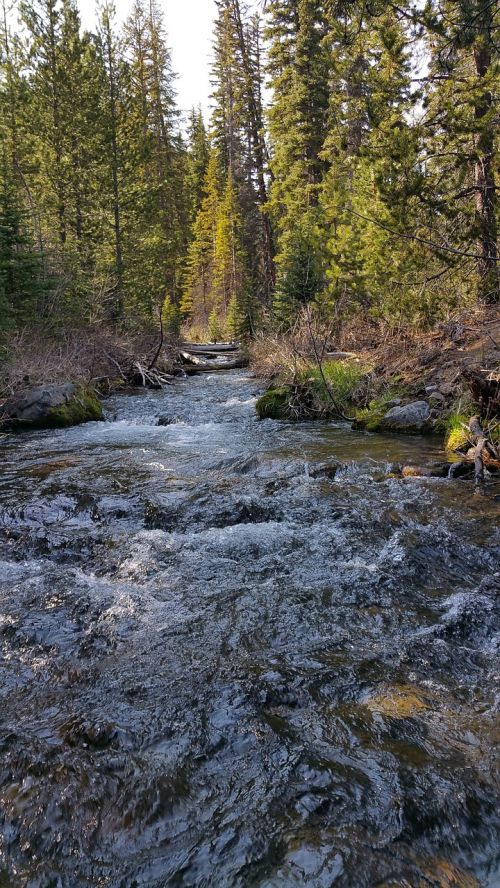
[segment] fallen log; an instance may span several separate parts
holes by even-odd
[[[188,375],[196,372],[211,372],[225,370],[239,369],[248,365],[248,359],[242,355],[238,355],[231,360],[232,355],[227,359],[223,356],[219,356],[219,359],[215,361],[207,361],[198,356],[186,351],[180,351],[180,357],[185,371]]]
[[[195,354],[185,351],[181,351],[180,356],[183,363],[190,364],[197,366],[202,366],[206,363],[202,359]]]
[[[183,345],[183,349],[191,354],[202,354],[209,353],[222,354],[236,352],[240,350],[240,342],[230,343],[197,344],[184,342]]]
[[[246,358],[242,358],[234,361],[228,361],[223,363],[205,362],[201,362],[198,364],[187,364],[183,366],[184,371],[188,376],[206,372],[217,372],[226,371],[244,368],[248,366],[248,361]]]
[[[335,360],[357,359],[359,357],[358,353],[343,351],[330,351],[325,353],[324,357],[328,359]]]
[[[228,352],[206,351],[198,351],[194,352],[190,351],[186,352],[193,356],[202,358],[203,359],[207,358],[209,359],[224,358],[228,355],[228,358],[232,358],[240,353],[237,349],[233,352]]]

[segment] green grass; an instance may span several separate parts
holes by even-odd
[[[330,361],[323,364],[323,377],[318,366],[310,366],[299,373],[298,382],[310,386],[319,403],[318,407],[326,409],[333,407],[328,392],[328,388],[338,405],[344,405],[351,402],[361,381],[366,374],[366,368],[343,361]]]
[[[445,424],[445,446],[448,451],[453,452],[458,452],[467,450],[468,446],[472,446],[473,442],[468,428],[470,419],[472,414],[468,415],[455,411],[447,417]],[[497,448],[500,447],[500,423],[497,418],[488,422],[481,423],[486,434]]]
[[[446,418],[445,425],[445,431],[446,435],[445,442],[445,446],[447,450],[452,452],[461,450],[466,447],[470,440],[470,434],[468,430],[468,425],[470,417],[458,412],[454,411]]]

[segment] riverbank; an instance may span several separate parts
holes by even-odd
[[[3,334],[0,347],[0,400],[31,387],[72,383],[79,386],[91,386],[105,394],[122,389],[127,384],[126,371],[136,363],[149,366],[154,359],[160,343],[160,335],[157,331],[122,332],[101,325],[44,331],[34,328],[11,334]],[[165,336],[161,343],[161,348],[156,364],[161,371],[170,372],[176,352],[177,341],[172,337]]]
[[[202,344],[185,342],[175,337],[165,337],[162,329],[159,341],[154,341],[149,337],[119,337],[111,331],[87,331],[71,331],[67,337],[61,334],[56,338],[34,339],[33,334],[8,340],[1,367],[2,387],[0,391],[0,430],[5,432],[68,427],[103,419],[102,399],[116,393],[134,392],[138,388],[160,390],[173,384],[175,378],[240,369],[248,366],[248,355],[239,342]]]
[[[500,427],[497,420],[500,404],[500,308],[492,306],[468,312],[430,332],[388,331],[368,318],[365,323],[344,324],[334,338],[304,325],[287,337],[261,337],[249,349],[252,372],[267,383],[268,389],[256,404],[260,418],[303,420],[340,418],[351,422],[355,428],[377,431],[436,434],[445,439],[449,451],[465,449],[469,440],[467,425],[473,414],[481,414],[493,442],[500,443]],[[72,386],[78,397],[57,407],[48,418],[47,425],[66,425],[98,418],[98,399],[119,391],[134,390],[135,386],[163,387],[179,375],[246,366],[247,357],[233,346],[221,346],[222,351],[214,352],[214,346],[193,346],[189,354],[180,339],[149,334],[121,335],[107,329],[88,328],[44,337],[28,331],[7,339],[1,365],[0,414],[4,414],[3,428],[9,427],[4,413],[12,401],[16,411],[36,391],[58,398],[61,390]],[[21,418],[13,427],[30,427],[31,415]],[[493,397],[484,398],[478,388],[484,381]],[[86,403],[91,409],[81,410]]]
[[[468,443],[464,427],[474,414],[479,413],[488,422],[493,439],[499,440],[497,416],[500,385],[500,308],[492,306],[468,312],[428,333],[386,333],[372,322],[345,328],[335,344],[321,341],[311,331],[284,338],[258,342],[252,351],[252,365],[255,372],[268,380],[268,390],[257,405],[259,416],[292,420],[335,418],[349,419],[357,429],[437,434],[446,439],[448,447],[453,450]],[[490,404],[484,403],[478,387],[483,379],[490,384]]]

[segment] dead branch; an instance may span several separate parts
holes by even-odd
[[[160,309],[160,340],[156,351],[153,359],[148,367],[148,371],[152,371],[155,367],[161,353],[163,347],[164,341],[164,327],[163,320],[162,309]]]
[[[484,473],[485,461],[490,457],[493,461],[498,461],[498,451],[491,441],[489,440],[482,427],[478,416],[475,416],[470,419],[469,429],[475,445],[473,454],[475,475],[475,486],[476,492],[482,492],[485,478]]]

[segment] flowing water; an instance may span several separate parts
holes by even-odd
[[[355,433],[340,424],[292,425],[255,419],[254,403],[259,384],[239,372],[180,381],[164,392],[117,397],[107,402],[108,422],[59,431],[5,438],[0,456],[0,700],[0,887],[5,888],[163,888],[168,885],[219,888],[383,888],[499,888],[499,780],[496,771],[500,563],[499,488],[492,484],[485,497],[474,497],[469,481],[386,478],[391,462],[420,463],[438,457],[438,443]],[[173,424],[158,428],[158,415],[169,413]]]

